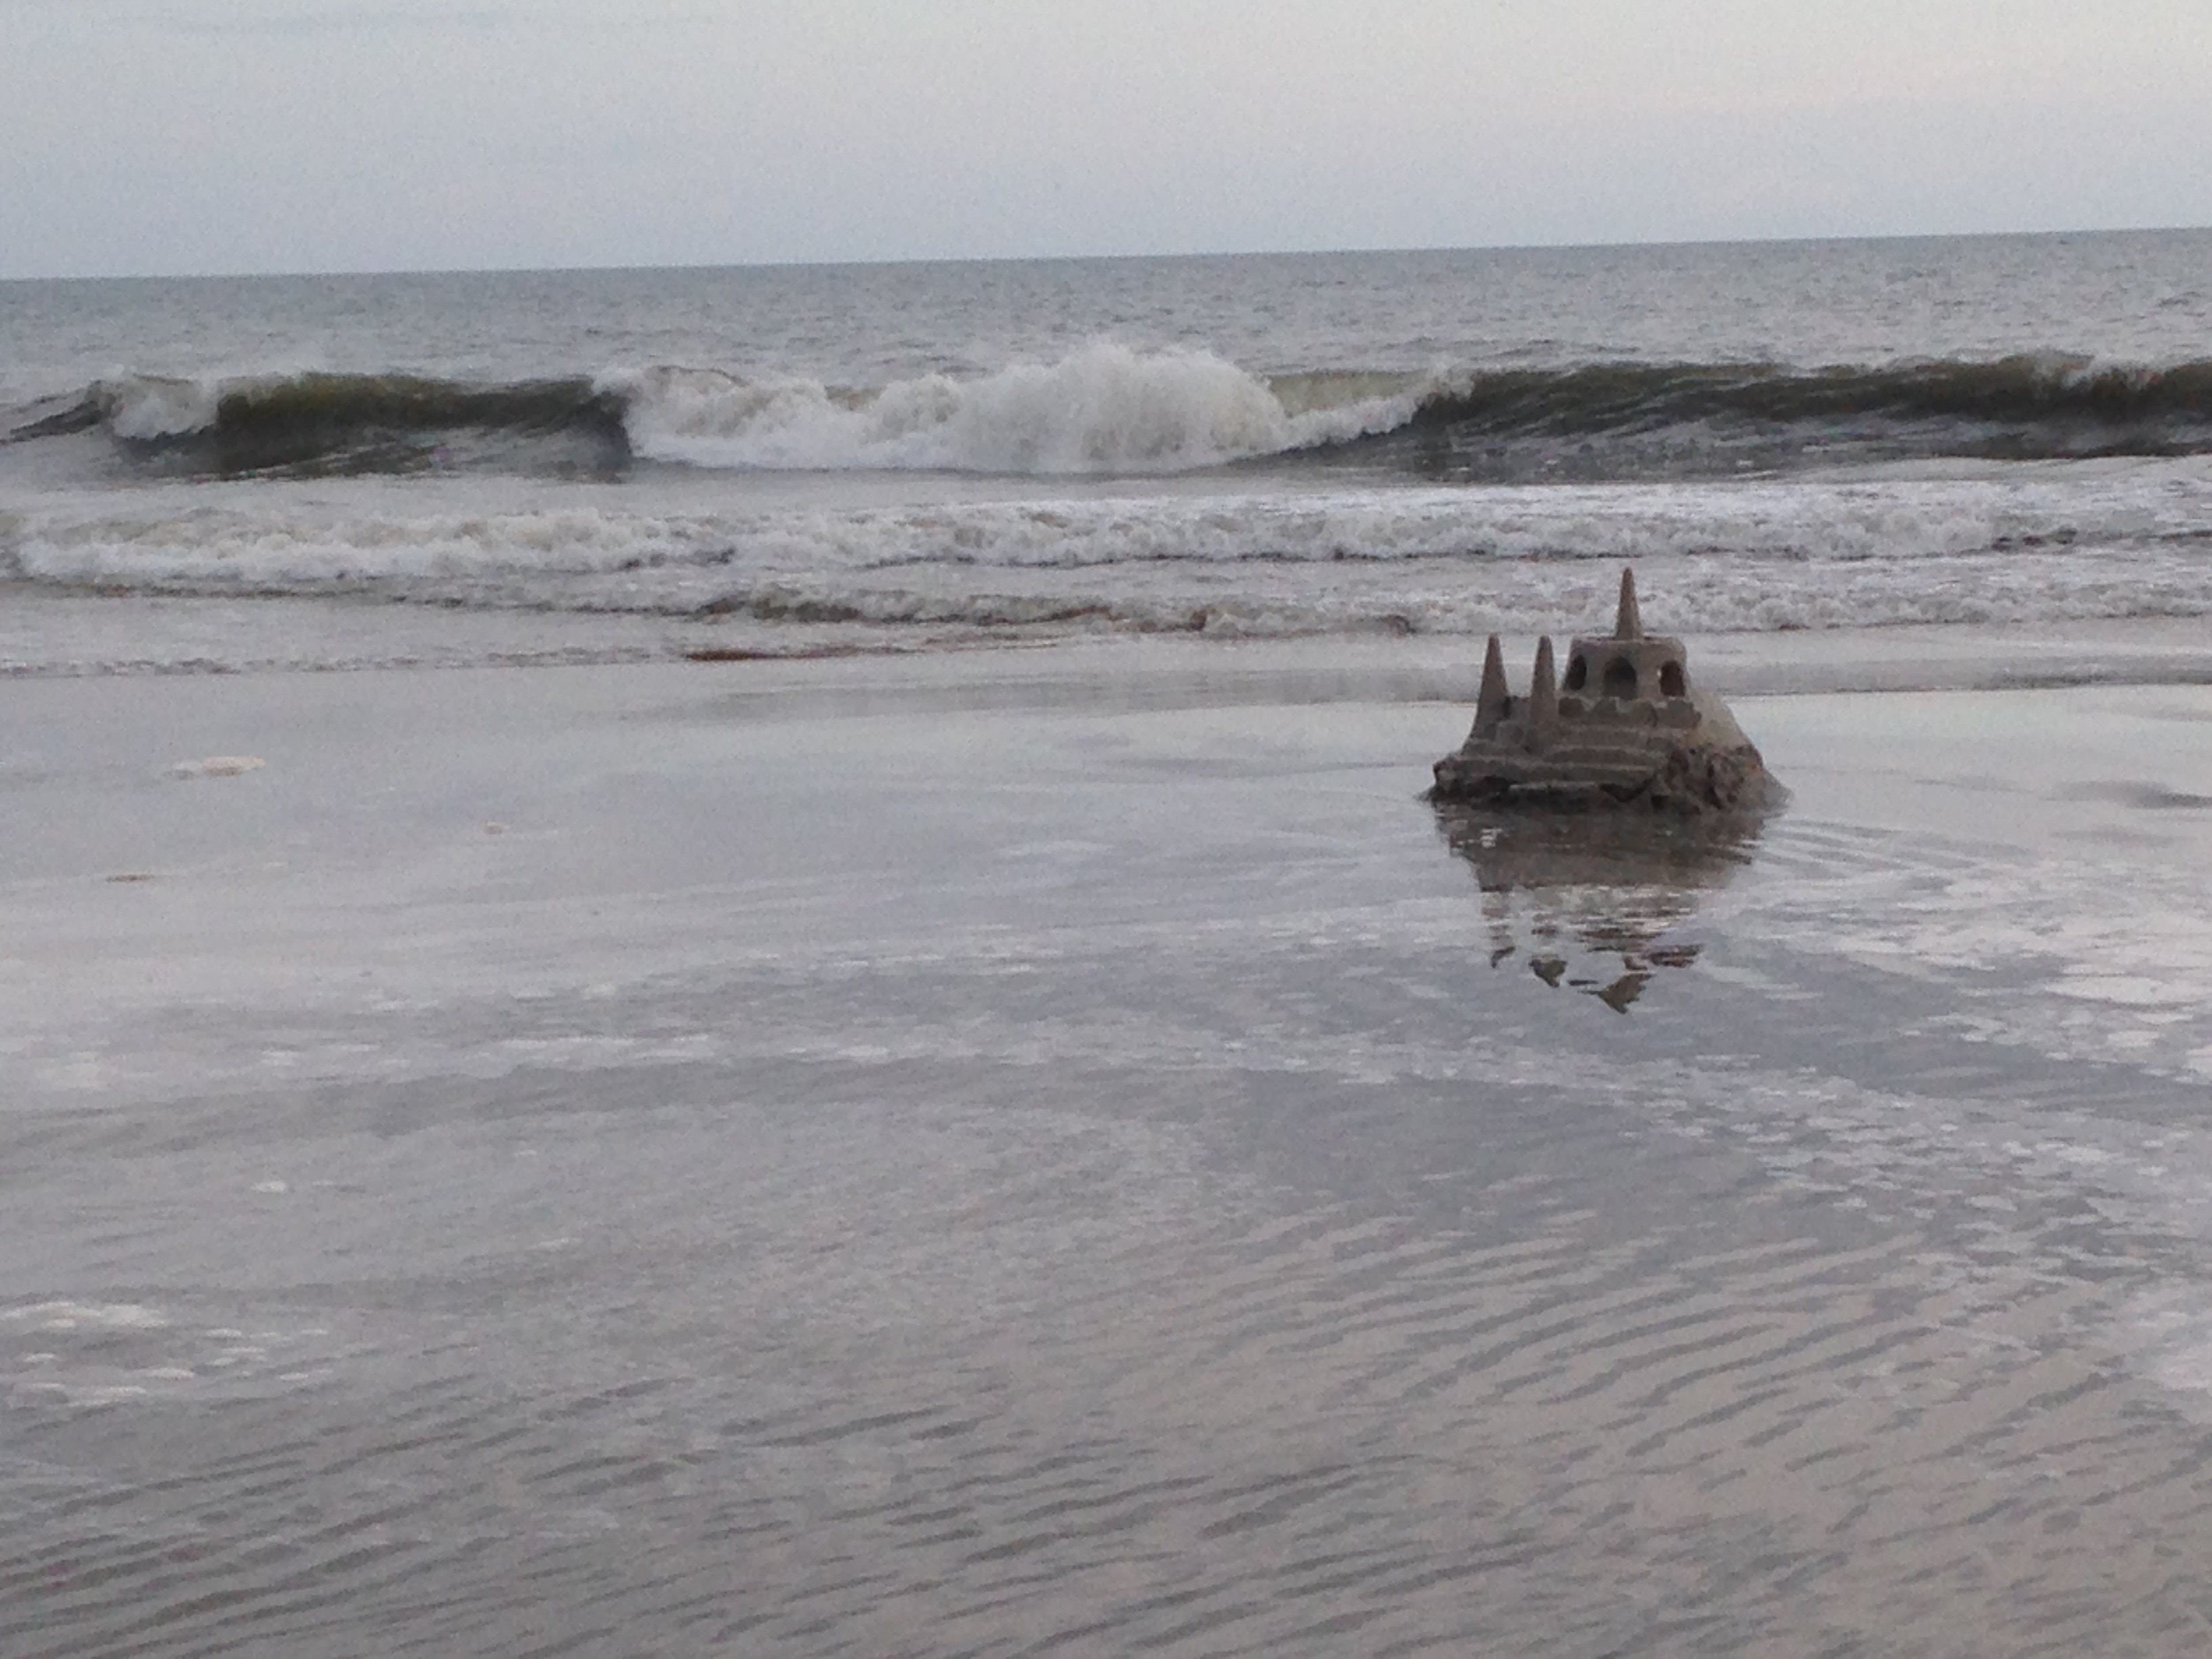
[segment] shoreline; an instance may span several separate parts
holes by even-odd
[[[1147,857],[1169,857],[1170,824],[1230,810],[1224,854],[1260,873],[1268,819],[1293,826],[1322,810],[1344,858],[1405,894],[1439,892],[1437,830],[1424,800],[1431,763],[1460,744],[1473,714],[1475,665],[1431,648],[1348,653],[1329,641],[1204,650],[1120,641],[1048,650],[797,660],[0,679],[0,884],[15,918],[9,1002],[22,1030],[58,1006],[46,973],[55,960],[77,963],[86,1007],[100,1003],[104,972],[87,927],[151,963],[220,938],[246,975],[283,983],[279,934],[295,926],[337,958],[353,945],[398,952],[418,922],[454,942],[451,964],[466,975],[494,971],[503,921],[545,931],[525,952],[535,971],[568,978],[561,940],[648,965],[666,940],[672,962],[710,959],[757,902],[818,906],[868,939],[867,908],[957,920],[957,896],[998,914],[990,864],[998,842],[1089,845],[1106,824]],[[2051,688],[1825,690],[1837,666],[1723,652],[1713,674],[1790,799],[1774,826],[1920,836],[1971,862],[2098,854],[2164,868],[2212,851],[2212,746],[2191,740],[2212,717],[2212,689],[2181,678]],[[1073,904],[1090,857],[1044,858]],[[1182,900],[1138,883],[1139,902],[1173,909]],[[1883,666],[1863,652],[1845,660],[1846,679]],[[1923,659],[1896,659],[1908,684]]]
[[[760,623],[647,615],[425,605],[365,595],[309,597],[117,596],[56,590],[44,584],[0,581],[0,681],[128,676],[340,672],[677,664],[817,677],[824,684],[902,678],[937,685],[951,681],[1237,678],[1318,688],[1334,679],[1346,696],[1473,701],[1482,653],[1482,635],[1355,632],[1279,636],[1010,629],[943,633],[861,624]],[[1940,623],[1740,633],[1675,631],[1689,646],[1699,680],[1727,696],[2212,683],[2212,632],[2202,617],[2108,618],[2033,623]],[[1534,635],[1504,635],[1508,665],[1522,669],[1533,652]]]

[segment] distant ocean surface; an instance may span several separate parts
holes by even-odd
[[[834,267],[0,283],[0,593],[70,599],[70,624],[0,636],[0,671],[44,672],[224,665],[913,649],[1115,632],[1256,637],[1532,630],[1601,617],[1615,563],[1634,559],[1667,626],[1719,631],[2205,616],[2212,612],[2212,231],[2015,238]],[[93,603],[150,595],[235,600],[213,645],[167,606],[105,612]],[[331,600],[377,617],[373,629],[329,625]]]

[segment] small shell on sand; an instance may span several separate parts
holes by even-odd
[[[171,769],[173,775],[182,777],[233,777],[264,767],[266,763],[261,757],[247,756],[213,756],[200,760],[179,763]]]

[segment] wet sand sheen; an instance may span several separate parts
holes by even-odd
[[[0,1646],[13,1653],[1635,1653],[2201,1652],[2210,1613],[2196,1571],[2212,1540],[2212,1257],[2204,1237],[2212,975],[2203,900],[2212,695],[2193,689],[1740,700],[1737,711],[1798,799],[1732,866],[1708,873],[1498,870],[1456,853],[1417,791],[1468,713],[1439,702],[1247,701],[1218,684],[1086,700],[998,659],[963,699],[888,664],[12,684],[5,698],[0,1089],[10,1270],[0,1315]],[[228,776],[173,770],[219,755],[266,762]],[[1596,993],[1642,971],[1623,1012]]]

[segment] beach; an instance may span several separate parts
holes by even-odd
[[[2197,1570],[2212,1542],[2212,953],[2202,877],[2212,844],[2212,704],[2200,653],[2074,643],[2095,682],[2027,689],[2034,658],[1899,632],[1807,668],[1784,640],[1691,636],[1793,799],[1754,836],[1698,856],[1501,853],[1425,802],[1429,763],[1465,736],[1476,657],[1446,642],[1095,641],[1030,651],[319,672],[27,674],[0,680],[0,1133],[9,1296],[0,1311],[0,1643],[12,1653],[853,1653],[2196,1654],[2211,1617]]]
[[[0,289],[0,1653],[32,1658],[1085,1655],[2191,1656],[2206,1648],[2212,1442],[2212,231],[859,265],[40,281]],[[1607,631],[1627,565],[1652,634],[1678,637],[1791,796],[1766,819],[1693,828],[1434,809],[1431,767],[1468,735],[1490,635],[1517,692],[1539,647]]]

